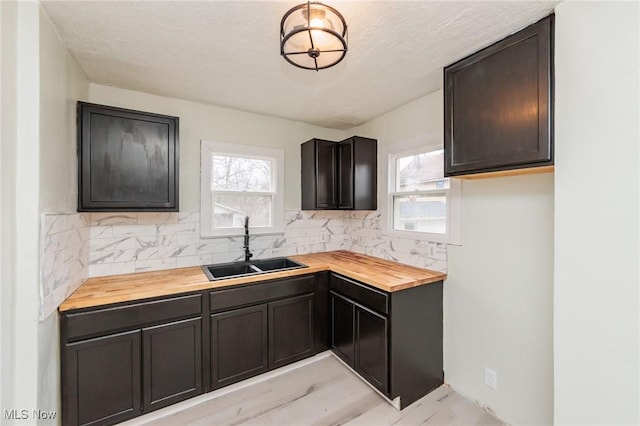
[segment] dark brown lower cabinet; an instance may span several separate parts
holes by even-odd
[[[62,380],[62,425],[111,425],[308,357],[329,348],[371,384],[391,399],[399,397],[402,409],[442,384],[442,282],[387,293],[338,274],[323,272],[317,274],[267,281],[256,284],[86,309],[63,312],[61,316]]]
[[[314,295],[312,293],[232,310],[211,315],[210,333],[211,367],[211,385],[213,389],[219,388],[310,356],[315,353],[313,311]],[[238,292],[239,299],[244,297]]]
[[[63,352],[63,384],[67,384],[63,391],[63,425],[104,425],[117,423],[138,415],[141,409],[141,359],[140,355],[141,341],[141,330],[127,332],[91,339],[65,345]]]
[[[227,312],[211,315],[211,323],[210,327],[211,333],[210,347],[211,353],[211,385],[213,389],[221,387],[261,373],[268,370],[267,303],[255,306],[232,310]]]
[[[331,294],[332,316],[331,320],[332,350],[344,361],[383,393],[388,395],[388,335],[387,318],[337,293],[332,291]]]
[[[145,411],[151,411],[197,395],[202,393],[202,377],[201,318],[195,318],[146,328],[142,329],[143,349],[143,398]]]
[[[203,298],[201,293],[197,293],[80,310],[63,312],[61,316],[62,425],[112,425],[202,393],[203,389],[202,356],[202,324]]]
[[[366,379],[385,394],[388,393],[388,335],[387,318],[363,307],[357,306],[355,310],[356,317],[355,336],[356,347],[354,368]]]
[[[390,293],[384,292],[338,274],[330,273],[330,330],[332,351],[366,380],[392,400],[399,397],[401,409],[408,406],[443,383],[443,306],[442,281]]]
[[[331,303],[331,347],[334,352],[350,366],[354,366],[355,354],[355,306],[353,302],[331,291],[330,299]]]
[[[314,353],[314,332],[313,311],[314,295],[310,294],[268,303],[269,323],[269,368],[276,368],[310,356]]]

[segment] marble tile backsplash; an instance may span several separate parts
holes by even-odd
[[[41,254],[40,319],[46,318],[72,293],[87,279],[89,270],[88,266],[90,229],[88,214],[53,215],[46,214],[41,216]]]
[[[347,236],[347,242],[344,247],[347,250],[357,252],[395,261],[413,266],[422,267],[446,273],[447,265],[447,244],[398,237],[386,235],[383,231],[381,224],[382,217],[380,211],[355,211],[350,213],[349,217],[345,222],[345,232]]]
[[[88,277],[112,275],[234,261],[243,259],[243,237],[200,238],[199,212],[181,212],[177,213],[101,213],[43,216],[43,238],[41,315],[47,316]],[[343,249],[392,260],[411,265],[446,272],[446,244],[392,237],[384,234],[381,227],[381,215],[379,211],[308,211],[292,210],[285,212],[285,227],[283,235],[251,236],[251,248],[255,259]]]
[[[243,237],[200,238],[199,212],[182,212],[178,213],[141,213],[91,214],[90,226],[89,276],[120,274],[235,261],[243,258]],[[349,241],[344,228],[349,212],[330,211],[320,212],[286,211],[285,216],[285,230],[283,234],[262,236],[258,235],[251,236],[251,248],[255,259],[340,249]]]

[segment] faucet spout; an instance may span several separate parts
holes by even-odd
[[[245,262],[248,262],[253,255],[250,251],[249,244],[249,217],[247,216],[245,217],[244,228],[245,232],[244,239],[244,246]]]

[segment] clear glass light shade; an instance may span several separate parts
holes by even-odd
[[[331,67],[341,61],[347,53],[347,25],[341,14],[336,10],[321,3],[313,3],[309,2],[294,7],[285,14],[281,22],[280,36],[281,40],[281,55],[290,63],[301,68],[315,70]]]

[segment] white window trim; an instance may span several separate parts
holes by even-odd
[[[460,179],[454,178],[449,178],[449,189],[426,191],[436,193],[447,193],[446,224],[448,231],[444,234],[409,231],[395,230],[393,223],[393,196],[400,194],[410,194],[415,192],[396,192],[395,185],[397,176],[396,169],[396,159],[402,157],[414,155],[421,153],[443,149],[441,145],[433,145],[429,146],[415,147],[411,149],[395,151],[389,154],[387,163],[388,171],[388,187],[386,193],[386,217],[384,221],[384,234],[394,237],[456,245],[461,245],[461,197],[462,187]],[[417,193],[425,193],[422,191],[417,191]]]
[[[201,140],[201,183],[200,233],[202,238],[210,238],[236,236],[244,235],[244,230],[240,228],[236,229],[212,229],[211,218],[211,158],[213,154],[232,155],[261,159],[275,159],[272,177],[276,181],[273,205],[272,227],[262,227],[252,226],[250,221],[250,231],[252,235],[282,234],[284,230],[284,150]],[[247,192],[247,195],[264,194],[261,192]]]

